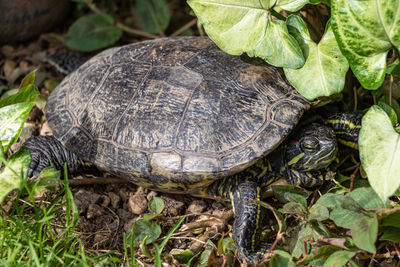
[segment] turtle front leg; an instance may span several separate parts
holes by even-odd
[[[233,227],[233,239],[238,250],[240,257],[245,258],[248,262],[255,263],[262,259],[270,246],[266,244],[263,244],[260,238],[261,234],[261,225],[264,214],[263,209],[261,206],[260,201],[261,188],[257,183],[250,181],[246,181],[231,189],[230,196],[235,215],[235,219]]]
[[[40,172],[45,168],[49,166],[54,166],[55,169],[60,170],[64,170],[64,164],[67,163],[68,173],[75,173],[80,170],[84,169],[85,165],[84,161],[80,160],[78,156],[65,148],[57,139],[52,136],[32,136],[25,141],[23,145],[30,150],[31,156],[31,163],[28,170],[28,177],[35,179],[39,176]]]

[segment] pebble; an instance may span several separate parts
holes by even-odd
[[[115,209],[117,208],[121,199],[118,195],[112,192],[108,192],[108,197],[110,198],[111,202],[111,206]]]
[[[129,197],[128,204],[129,208],[131,212],[137,215],[143,214],[147,209],[147,200],[145,192],[144,194],[144,190],[142,187],[138,187],[138,189],[135,194]]]
[[[102,215],[103,208],[96,204],[89,204],[88,209],[87,207],[87,212],[86,217],[87,219],[91,219],[96,217]]]
[[[164,201],[165,207],[161,214],[164,216],[169,216],[171,217],[176,216],[182,213],[185,207],[185,203],[183,201],[177,200],[167,196],[161,196],[161,197]]]
[[[196,200],[192,201],[187,209],[188,212],[196,214],[201,213],[205,210],[206,206],[207,206],[204,200]]]

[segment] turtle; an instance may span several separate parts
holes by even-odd
[[[51,165],[61,170],[66,162],[69,173],[75,173],[93,167],[126,179],[135,184],[163,192],[189,194],[196,196],[231,201],[234,212],[233,238],[240,256],[250,262],[257,262],[262,258],[270,246],[260,238],[262,219],[265,213],[260,204],[265,187],[280,178],[285,178],[289,184],[311,187],[321,183],[327,177],[329,165],[337,158],[338,147],[335,131],[348,143],[355,143],[360,126],[360,115],[340,114],[324,123],[313,123],[295,128],[304,112],[315,104],[300,95],[283,76],[282,70],[264,63],[254,62],[247,57],[229,55],[221,50],[207,37],[175,37],[144,41],[105,50],[87,61],[63,80],[51,94],[46,105],[46,118],[54,135],[30,137],[24,144],[30,151],[32,159],[29,169],[29,176],[37,177],[42,168]]]

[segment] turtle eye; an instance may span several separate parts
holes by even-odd
[[[319,141],[314,137],[306,137],[308,138],[304,138],[302,144],[301,142],[301,146],[303,150],[303,151],[314,152],[319,150]]]

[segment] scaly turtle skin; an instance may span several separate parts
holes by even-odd
[[[51,95],[47,104],[46,117],[55,137],[33,137],[24,144],[31,150],[32,160],[29,174],[35,176],[51,162],[57,168],[61,169],[66,161],[70,172],[76,172],[89,163],[101,170],[123,177],[136,184],[157,190],[173,193],[186,193],[202,197],[209,197],[230,200],[234,207],[235,217],[233,236],[241,256],[252,262],[259,261],[268,247],[260,241],[261,220],[263,212],[259,203],[263,187],[283,176],[291,183],[306,186],[315,185],[317,180],[324,177],[324,170],[336,157],[337,147],[333,129],[326,126],[313,124],[302,129],[294,134],[291,141],[276,149],[294,128],[302,114],[312,105],[297,93],[287,82],[278,69],[265,64],[253,65],[236,56],[230,56],[218,49],[208,38],[186,37],[147,41],[107,50],[92,58],[64,79]]]

